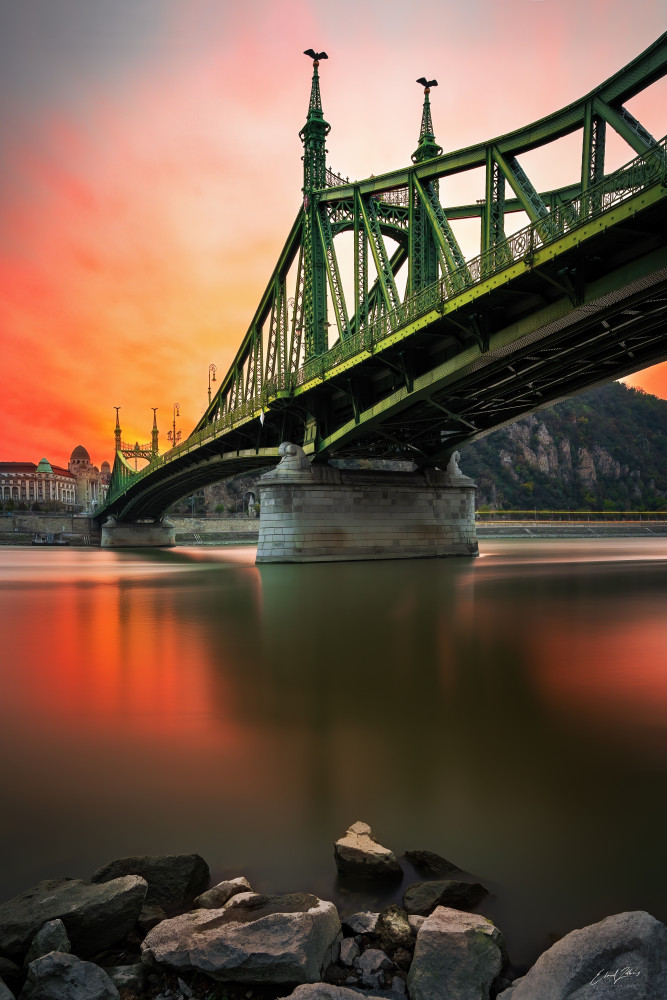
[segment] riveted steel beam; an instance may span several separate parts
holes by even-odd
[[[657,141],[626,108],[622,107],[618,110],[611,107],[597,96],[593,101],[593,108],[595,113],[602,118],[640,155],[657,146]]]
[[[579,130],[584,124],[587,102],[597,97],[609,107],[617,107],[628,101],[667,73],[667,31],[634,60],[588,94],[559,111],[515,131],[493,139],[491,144],[505,157],[516,156]],[[485,166],[489,143],[485,142],[436,157],[419,164],[378,175],[357,183],[362,196],[407,187],[411,173],[423,181]],[[322,192],[320,197],[324,200],[352,194],[352,185]]]

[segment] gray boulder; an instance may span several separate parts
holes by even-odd
[[[118,990],[107,975],[99,966],[79,959],[73,955],[54,951],[30,963],[27,980],[20,995],[20,1000],[119,1000]]]
[[[145,934],[151,929],[167,917],[167,915],[163,909],[156,904],[144,904],[137,919],[137,924],[141,931]]]
[[[408,992],[412,1000],[488,1000],[490,985],[501,970],[504,945],[500,932],[491,921],[481,916],[439,906],[423,923],[417,935],[414,957],[407,979]],[[546,1000],[539,994],[534,994],[531,1000]]]
[[[256,896],[239,905],[213,910],[199,909],[164,921],[148,933],[142,945],[142,959],[149,963],[158,963],[178,971],[197,970],[219,980],[248,983],[305,983],[317,981],[336,953],[341,930],[337,910],[333,904],[304,893],[282,896]]]
[[[221,909],[230,910],[237,908],[248,909],[263,906],[269,898],[267,895],[252,891],[248,892],[240,892],[230,898]]]
[[[206,861],[197,854],[168,856],[142,856],[122,858],[111,862],[95,871],[91,877],[92,883],[104,883],[126,875],[139,875],[149,884],[145,903],[159,905],[168,913],[172,913],[189,905],[195,897],[209,885],[210,873]]]
[[[104,970],[114,984],[118,989],[125,988],[140,992],[144,988],[149,972],[147,966],[141,962],[135,964],[106,967]]]
[[[15,996],[9,989],[0,977],[0,1000],[15,1000]]]
[[[392,952],[400,948],[411,950],[414,944],[415,935],[410,925],[407,912],[395,904],[389,904],[380,915],[376,927],[376,932],[380,939],[381,948]]]
[[[392,962],[383,950],[370,948],[361,954],[354,964],[356,971],[360,974],[362,985],[369,987],[378,987],[384,984],[384,970],[392,969]]]
[[[461,870],[458,866],[444,858],[433,852],[422,850],[405,851],[405,858],[420,872],[425,875],[447,875]]]
[[[361,911],[342,918],[342,926],[356,934],[375,934],[379,915],[378,913],[366,911]]]
[[[346,834],[335,843],[334,848],[335,861],[339,874],[346,876],[354,876],[359,878],[376,880],[391,879],[402,876],[402,870],[393,852],[379,844],[372,835],[371,828],[363,822],[356,822],[347,830]]]
[[[595,924],[570,932],[541,956],[525,976],[499,995],[504,1000],[571,1000],[591,996],[599,999],[630,997],[634,1000],[664,1000],[667,996],[667,926],[644,911],[630,911],[609,917]]]
[[[481,884],[455,880],[439,880],[435,881],[416,883],[408,887],[403,896],[403,904],[408,913],[427,916],[439,905],[446,906],[457,909],[468,909],[474,907],[489,893]]]
[[[349,967],[353,965],[360,954],[360,950],[358,945],[354,938],[345,938],[341,941],[340,948],[340,963]]]
[[[364,997],[368,1000],[404,1000],[404,992],[385,990],[374,992],[342,986],[338,986],[327,983],[317,983],[297,986],[289,996],[289,1000],[360,1000]],[[279,1000],[288,1000],[286,996]]]
[[[141,910],[147,889],[146,881],[136,876],[126,876],[101,885],[90,885],[80,880],[68,879],[47,880],[0,905],[0,950],[7,956],[18,961],[22,961],[35,935],[46,922],[58,918],[62,920],[73,949],[80,955],[86,957],[119,943],[133,927]]]
[[[253,892],[252,888],[245,877],[240,876],[233,879],[221,882],[195,898],[192,905],[196,908],[216,909],[222,907],[234,896],[240,893]]]
[[[71,947],[64,924],[59,918],[46,922],[34,937],[24,960],[24,966],[28,965],[33,961],[52,951],[67,953],[71,952]]]

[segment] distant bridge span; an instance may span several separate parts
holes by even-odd
[[[667,73],[667,32],[630,64],[579,101],[527,127],[466,149],[443,155],[433,132],[429,91],[425,90],[419,142],[409,167],[353,183],[333,173],[325,164],[325,138],[330,130],[322,112],[317,61],[314,66],[307,122],[300,134],[304,144],[303,203],[235,359],[202,419],[187,439],[136,473],[119,452],[116,457],[108,501],[95,517],[131,521],[160,517],[171,503],[219,479],[277,463],[280,442],[296,441],[316,463],[342,457],[410,460],[423,469],[441,466],[456,448],[545,405],[667,359],[667,141],[655,139],[624,104]],[[576,184],[538,193],[518,160],[523,153],[578,131],[582,139]],[[440,200],[439,180],[482,166],[485,185],[476,204],[447,206]],[[479,219],[481,255],[465,261],[451,223],[464,218]],[[612,173],[605,173],[605,135],[610,127],[628,144],[628,164]],[[352,233],[353,268],[345,280],[337,257],[337,236]],[[530,225],[507,237],[510,214],[522,211]]]

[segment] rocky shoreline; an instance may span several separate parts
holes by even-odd
[[[120,858],[95,871],[88,880],[50,879],[0,905],[0,1000],[223,1000],[359,1000],[361,995],[376,1000],[577,1000],[587,997],[631,997],[635,1000],[664,1000],[667,996],[667,927],[643,911],[622,913],[566,935],[545,952],[522,977],[513,969],[500,929],[474,910],[488,891],[447,860],[429,851],[410,851],[404,857],[425,879],[406,887],[401,906],[392,903],[379,912],[340,913],[334,904],[305,892],[274,896],[257,893],[242,874],[210,887],[209,865],[198,855]],[[352,905],[355,886],[386,883],[403,877],[403,868],[392,851],[378,843],[367,825],[357,821],[333,847],[340,880],[347,881]]]

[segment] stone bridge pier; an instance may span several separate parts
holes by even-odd
[[[130,522],[118,521],[113,517],[108,517],[101,529],[101,547],[111,548],[144,547],[169,547],[175,545],[175,526],[166,518],[156,521],[142,521]]]
[[[475,520],[475,484],[458,469],[459,453],[454,453],[446,471],[430,470],[403,472],[340,469],[330,465],[312,464],[300,446],[285,442],[280,447],[281,463],[259,480],[261,508],[257,563],[272,563],[474,556],[478,554]]]

